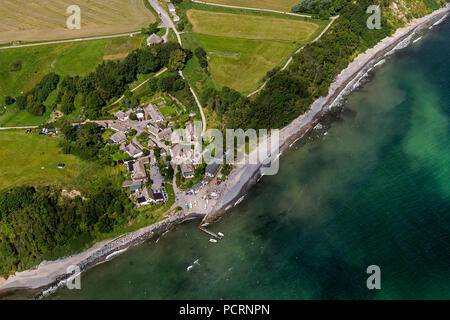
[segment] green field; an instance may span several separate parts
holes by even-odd
[[[184,44],[194,50],[199,45],[207,52],[209,59],[209,77],[203,72],[195,59],[189,62],[184,71],[189,80],[193,83],[194,89],[201,90],[207,87],[219,88],[226,86],[234,89],[244,94],[248,94],[257,89],[266,73],[276,67],[281,67],[296,50],[316,37],[329,22],[270,13],[254,12],[196,5],[192,5],[186,9],[186,15],[192,25],[187,33],[182,34]]]
[[[119,58],[124,56],[133,50],[139,48],[143,42],[143,37],[126,37],[109,39],[88,41],[31,47],[3,50],[0,51],[0,105],[3,104],[5,96],[17,96],[33,87],[46,74],[50,72],[55,72],[61,76],[68,75],[74,76],[87,74],[95,69],[104,59]],[[15,111],[10,107],[6,114],[0,114],[0,126],[39,125],[46,117],[34,117],[24,112]],[[12,71],[12,65],[16,62],[21,62],[22,68],[18,71]]]
[[[25,133],[25,130],[0,131],[0,189],[27,184],[43,185],[56,184],[60,185],[64,188],[72,190],[78,190],[82,192],[89,188],[90,183],[99,178],[113,179],[118,178],[117,169],[110,167],[105,167],[95,163],[84,161],[73,155],[68,155],[62,154],[58,146],[59,138],[45,136],[41,136],[36,133]],[[59,163],[63,163],[67,166],[63,169],[56,168]]]
[[[295,50],[297,46],[291,43],[276,42],[256,40],[226,38],[199,34],[196,36],[198,42],[207,52],[210,58],[209,67],[212,79],[219,87],[226,86],[234,89],[244,94],[248,94],[256,89],[260,81],[268,71],[272,69],[276,66],[281,66],[286,60]]]
[[[307,41],[318,29],[319,25],[311,21],[287,19],[276,17],[267,16],[249,15],[243,17],[242,15],[223,12],[211,12],[200,10],[188,10],[187,15],[189,20],[192,24],[195,33],[238,38],[283,41]]]

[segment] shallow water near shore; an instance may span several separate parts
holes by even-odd
[[[208,236],[197,229],[198,221],[189,222],[166,234],[156,243],[152,241],[131,249],[114,259],[90,270],[81,276],[81,290],[59,290],[49,299],[425,299],[450,299],[450,281],[448,269],[450,258],[450,65],[450,23],[448,19],[416,43],[392,57],[372,75],[371,81],[349,96],[342,111],[331,117],[333,121],[324,121],[326,130],[315,130],[282,156],[278,176],[265,176],[251,189],[243,202],[227,213],[222,221],[212,226],[211,230],[224,233],[225,237],[217,243],[209,243]],[[368,265],[378,265],[381,269],[381,290],[367,290]]]

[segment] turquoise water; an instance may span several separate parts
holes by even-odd
[[[208,242],[209,237],[197,229],[198,221],[183,225],[165,235],[158,243],[150,242],[129,250],[114,260],[97,267],[82,275],[82,290],[60,290],[49,298],[56,299],[343,299],[417,299],[450,298],[449,264],[450,260],[450,152],[449,148],[450,126],[450,25],[448,21],[435,28],[420,41],[393,57],[373,75],[373,79],[360,90],[350,95],[343,110],[332,123],[326,134],[317,131],[283,155],[278,176],[263,178],[248,194],[245,201],[229,212],[223,220],[210,229],[226,234],[216,245]],[[366,286],[366,267],[374,264],[381,267],[381,290],[368,290]],[[190,272],[186,269],[190,264],[194,266]]]

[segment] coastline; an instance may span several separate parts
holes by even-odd
[[[146,240],[159,237],[163,233],[188,220],[202,218],[202,223],[209,224],[220,218],[231,208],[243,200],[247,191],[262,177],[261,170],[263,163],[253,165],[239,165],[232,172],[226,182],[226,190],[218,201],[216,206],[208,211],[206,215],[192,213],[180,215],[175,215],[149,226],[113,239],[97,243],[89,249],[81,253],[59,260],[48,262],[44,261],[35,269],[19,272],[7,279],[0,278],[0,294],[17,289],[41,289],[37,298],[45,296],[62,286],[70,275],[66,275],[66,270],[69,265],[77,264],[83,272],[118,255],[128,248],[139,244]],[[315,127],[325,113],[332,108],[339,106],[344,96],[353,91],[364,76],[387,56],[411,43],[416,31],[423,30],[431,25],[448,13],[450,6],[437,10],[426,16],[415,20],[406,26],[397,30],[394,34],[382,40],[372,48],[361,54],[342,71],[330,86],[327,96],[318,98],[305,113],[294,120],[280,131],[280,153],[272,156],[277,158],[308,132]],[[256,153],[258,148],[251,153]]]

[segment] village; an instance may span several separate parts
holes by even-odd
[[[175,207],[188,211],[194,209],[198,211],[206,211],[210,203],[219,195],[222,184],[231,169],[228,165],[222,163],[224,159],[217,159],[213,163],[205,164],[202,160],[203,155],[194,153],[194,146],[201,133],[201,124],[194,121],[197,114],[193,111],[189,112],[175,99],[167,95],[154,99],[135,108],[125,111],[119,110],[113,113],[117,120],[100,123],[109,133],[108,144],[119,146],[119,150],[130,157],[118,160],[118,165],[126,169],[125,178],[122,187],[128,189],[130,198],[138,208],[154,204],[167,203],[169,199],[167,184],[172,184],[175,196]],[[168,104],[172,107],[172,112],[167,112]]]

